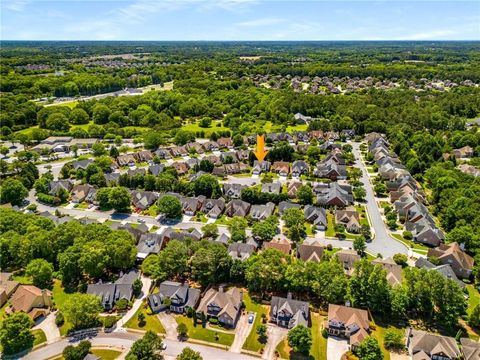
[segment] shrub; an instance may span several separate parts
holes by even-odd
[[[399,253],[398,253],[393,256],[393,260],[394,260],[396,264],[404,266],[407,264],[408,259],[407,255]]]
[[[64,318],[63,313],[59,311],[56,315],[55,318],[55,324],[59,327],[61,327],[64,323],[65,322]]]
[[[412,240],[413,238],[413,234],[409,231],[404,231],[403,234],[404,239],[408,240]]]
[[[393,350],[401,350],[405,347],[403,335],[399,333],[392,330],[388,330],[385,332],[384,341],[384,345],[386,349]]]
[[[128,305],[128,301],[125,299],[121,299],[117,301],[115,305],[116,309],[121,311],[126,309]]]
[[[115,324],[117,322],[117,318],[114,316],[107,316],[103,318],[103,324],[105,328],[112,328]]]

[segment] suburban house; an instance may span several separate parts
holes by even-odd
[[[225,214],[230,217],[238,216],[245,217],[249,212],[251,205],[248,203],[238,199],[234,199],[229,202],[226,206]]]
[[[138,162],[147,162],[153,160],[153,154],[148,150],[143,150],[135,153],[134,152],[134,157],[136,158]]]
[[[369,336],[369,331],[370,333],[368,312],[366,310],[354,308],[347,306],[333,304],[329,304],[328,313],[328,319],[325,324],[325,328],[329,335],[346,338],[349,342],[350,347],[353,349],[360,344],[362,340]]]
[[[163,244],[163,235],[155,233],[145,233],[141,235],[136,246],[137,250],[137,260],[144,260],[148,255],[153,254],[158,254],[162,248]]]
[[[9,273],[4,272],[0,273],[0,307],[4,305],[17,288],[19,286],[19,282],[12,280],[12,274],[10,273]]]
[[[303,186],[302,182],[298,181],[291,181],[293,182],[289,182],[287,186],[287,193],[289,198],[295,198],[297,194],[298,189],[302,186]]]
[[[301,205],[299,204],[288,201],[283,201],[278,204],[279,215],[283,215],[284,211],[288,209],[293,208],[301,209]]]
[[[168,149],[172,157],[181,157],[186,156],[188,155],[188,151],[185,146],[174,146]]]
[[[53,196],[55,196],[60,192],[58,191],[64,190],[69,193],[70,193],[73,187],[73,182],[70,180],[54,180],[49,183],[49,194]]]
[[[322,183],[314,185],[314,191],[317,195],[317,204],[321,206],[330,206],[345,207],[353,203],[353,199],[352,190],[350,185],[341,185],[336,182],[331,183],[327,184]]]
[[[203,144],[203,145],[207,152],[208,151],[217,151],[219,150],[219,146],[217,142],[213,141],[208,141]]]
[[[128,169],[126,174],[127,174],[128,177],[131,178],[135,176],[142,176],[146,175],[146,169],[144,168],[135,168],[133,169]]]
[[[472,147],[468,146],[464,146],[464,147],[458,149],[454,149],[452,152],[453,156],[457,159],[467,159],[473,157],[474,153],[474,149]]]
[[[347,177],[347,173],[346,166],[338,163],[331,158],[331,159],[318,163],[316,168],[314,171],[313,175],[320,178],[327,178],[333,181],[344,179]]]
[[[308,261],[316,262],[320,262],[323,256],[323,252],[324,250],[323,246],[321,246],[319,242],[315,242],[310,244],[301,243],[303,244],[298,244],[296,249],[297,253],[297,258],[298,258],[303,261],[307,262]]]
[[[261,191],[263,193],[269,193],[278,194],[281,192],[282,186],[279,182],[275,182],[277,183],[266,183],[262,184]]]
[[[182,206],[183,213],[188,216],[194,216],[198,210],[202,207],[203,201],[205,200],[205,196],[200,196],[196,197],[183,197],[180,199]]]
[[[150,307],[153,313],[157,313],[168,308],[171,311],[182,314],[189,308],[194,309],[197,305],[200,298],[201,292],[199,289],[190,288],[188,283],[182,283],[170,281],[165,281],[160,284],[159,293],[148,295],[147,300]]]
[[[247,259],[255,252],[256,248],[254,245],[240,242],[234,242],[234,243],[228,245],[228,252],[230,256],[234,259],[239,259],[237,260],[243,261]]]
[[[217,319],[219,323],[223,324],[224,326],[234,328],[241,312],[243,294],[241,289],[233,287],[226,291],[221,285],[218,290],[211,288],[207,291],[203,297],[197,310],[197,314],[201,314],[203,312],[207,317],[207,319],[212,318]]]
[[[120,177],[120,173],[116,172],[118,173],[104,173],[104,177],[106,182],[108,186],[118,186]]]
[[[210,155],[203,157],[203,160],[209,161],[211,163],[215,166],[219,166],[222,165],[222,162],[218,156],[211,154],[213,155]]]
[[[304,216],[306,221],[314,225],[316,229],[322,231],[326,229],[328,224],[326,212],[327,211],[323,208],[319,207],[310,205],[306,205],[304,209]]]
[[[222,137],[217,140],[218,147],[221,148],[233,148],[233,142],[231,138],[227,137]]]
[[[291,251],[291,246],[290,242],[286,239],[274,239],[266,243],[265,241],[263,244],[263,248],[264,250],[271,249],[275,249],[280,251],[284,253],[285,254],[289,255]]]
[[[10,299],[10,307],[5,311],[8,313],[21,311],[28,315],[33,320],[35,320],[41,316],[45,316],[49,314],[52,303],[52,293],[48,290],[39,288],[32,285],[19,285]]]
[[[170,166],[174,167],[178,175],[183,175],[187,173],[189,169],[189,167],[187,163],[185,162],[175,162]]]
[[[455,338],[429,333],[424,331],[416,330],[410,328],[406,330],[406,346],[410,356],[415,359],[436,360],[455,360],[460,359],[461,353],[456,341]]]
[[[297,124],[305,124],[309,123],[312,119],[312,117],[308,116],[306,116],[300,113],[296,113],[294,116],[294,118]]]
[[[268,172],[270,169],[271,163],[268,161],[261,161],[255,160],[253,165],[252,174],[257,175],[261,174],[263,172]]]
[[[350,276],[353,272],[354,270],[354,264],[362,258],[357,254],[358,253],[354,250],[347,249],[343,249],[335,253],[335,255],[338,259],[340,263],[343,267],[346,274]]]
[[[116,159],[118,166],[122,167],[125,166],[135,166],[136,160],[135,162],[135,158],[133,154],[125,154],[123,155],[119,155]]]
[[[273,296],[271,300],[270,317],[270,321],[276,323],[277,325],[291,329],[298,325],[309,326],[309,303],[302,301],[292,299],[292,295],[289,291],[286,298]]]
[[[217,219],[223,212],[225,208],[225,201],[222,197],[218,199],[205,199],[200,210],[202,212],[208,217],[213,219]]]
[[[139,278],[140,274],[137,270],[132,270],[129,272],[121,275],[119,279],[114,283],[103,283],[89,284],[87,288],[87,294],[95,295],[99,297],[102,305],[105,310],[111,310],[119,299],[124,299],[129,302],[133,296],[133,291],[132,286],[135,280]]]
[[[71,192],[71,201],[74,203],[80,203],[84,201],[88,195],[91,190],[94,188],[87,184],[81,185],[83,184],[81,184],[73,186]]]
[[[271,171],[285,177],[288,176],[288,175],[290,171],[290,165],[288,162],[278,161],[276,162],[274,162],[271,168]]]
[[[374,265],[379,265],[381,266],[386,270],[387,274],[387,279],[390,284],[390,285],[394,286],[402,283],[402,266],[395,263],[393,259],[389,257],[390,258],[382,259],[378,258],[372,261],[373,266]]]
[[[343,225],[346,229],[348,231],[352,233],[358,233],[361,227],[360,223],[360,219],[359,215],[357,211],[354,207],[349,207],[343,210],[335,210],[335,220],[336,224]]]
[[[202,234],[199,230],[195,229],[184,230],[174,229],[170,227],[163,232],[164,240],[167,242],[171,240],[182,240],[186,239],[199,240],[202,238]]]
[[[459,279],[458,278],[452,268],[449,264],[436,266],[425,258],[419,257],[415,263],[415,267],[425,269],[429,271],[436,271],[441,274],[445,278],[451,280],[457,283],[463,290],[466,286],[465,282]]]
[[[155,193],[148,191],[141,191],[133,190],[131,193],[131,201],[134,207],[138,210],[142,211],[147,209],[152,205],[158,200],[158,195]]]
[[[85,170],[88,166],[89,165],[93,163],[93,160],[91,159],[86,159],[84,160],[80,160],[74,161],[71,163],[74,170],[76,171],[80,169]]]
[[[297,160],[292,163],[291,172],[292,176],[297,177],[302,176],[300,175],[308,174],[309,170],[309,166],[308,165],[305,161],[301,160]]]
[[[88,149],[92,148],[92,146],[98,142],[99,142],[99,139],[95,138],[74,138],[68,143],[68,147],[71,151],[72,146],[76,146],[80,149]]]
[[[165,167],[165,165],[161,164],[153,164],[148,167],[148,172],[153,175],[156,176],[157,176],[164,171]]]
[[[249,213],[252,218],[256,220],[264,220],[270,216],[273,215],[275,208],[275,204],[271,202],[266,203],[268,204],[262,205],[252,205]]]
[[[169,150],[168,149],[160,148],[155,151],[154,150],[154,155],[158,156],[158,158],[167,160],[171,159],[171,154]]]
[[[475,360],[480,359],[480,343],[477,341],[471,340],[467,338],[461,338],[460,341],[462,347],[461,349],[463,354],[464,360]]]
[[[458,243],[454,242],[449,244],[441,244],[436,248],[428,250],[427,258],[428,257],[436,256],[441,264],[446,265],[450,265],[458,278],[463,279],[467,279],[471,276],[473,268],[474,263],[474,259],[469,255],[464,252],[461,248]]]
[[[221,161],[226,164],[237,163],[239,160],[237,156],[237,152],[233,151],[232,151],[221,152],[220,157]]]
[[[242,189],[248,187],[245,185],[224,183],[223,186],[223,191],[226,196],[230,198],[239,198],[241,194],[241,191]]]
[[[201,154],[205,152],[205,150],[203,146],[199,143],[195,142],[190,142],[185,145],[186,149],[190,152],[194,151],[195,152],[199,154]]]

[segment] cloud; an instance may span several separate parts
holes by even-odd
[[[278,24],[286,22],[286,20],[285,19],[277,18],[259,18],[261,19],[257,19],[236,23],[235,26],[246,27],[260,27]]]
[[[3,0],[1,4],[1,8],[17,12],[22,12],[29,3],[29,1],[25,0]]]

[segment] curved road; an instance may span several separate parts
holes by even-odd
[[[367,250],[374,255],[378,253],[382,254],[383,257],[390,257],[397,253],[408,254],[409,250],[405,245],[390,236],[387,231],[386,227],[381,216],[379,208],[376,202],[372,184],[369,177],[365,164],[361,161],[362,157],[360,150],[360,144],[352,141],[353,153],[356,159],[355,165],[363,171],[360,180],[364,185],[366,192],[366,205],[371,224],[374,230],[374,238],[371,242],[367,244]]]
[[[163,352],[163,355],[174,359],[185,347],[189,347],[196,351],[200,352],[204,359],[233,360],[246,360],[259,359],[243,354],[230,352],[217,348],[169,339],[163,340],[167,347]],[[125,350],[125,352],[132,346],[133,342],[140,338],[141,334],[125,333],[104,334],[102,333],[90,339],[93,347],[112,347]],[[23,359],[30,360],[47,359],[59,355],[67,345],[76,345],[78,342],[69,342],[67,338],[59,341],[33,351],[23,357]]]

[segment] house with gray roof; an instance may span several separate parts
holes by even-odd
[[[327,218],[327,216],[325,208],[310,205],[306,205],[304,209],[304,216],[306,221],[314,225],[316,229],[322,231],[326,229],[328,223]]]
[[[345,207],[353,203],[353,199],[352,190],[350,185],[341,185],[336,182],[331,183],[327,184],[322,183],[314,185],[314,191],[317,195],[317,204],[321,206],[330,206]]]
[[[62,189],[70,193],[73,187],[73,182],[70,180],[54,180],[49,183],[49,194],[53,196],[56,196]]]
[[[228,252],[230,256],[234,259],[241,260],[239,261],[244,261],[250,257],[255,251],[256,247],[254,245],[240,242],[236,242],[231,244],[228,246]]]
[[[202,233],[198,229],[194,229],[191,231],[184,229],[174,229],[170,227],[165,230],[163,234],[164,238],[164,241],[175,240],[183,240],[187,238],[188,238],[199,241],[202,237]]]
[[[271,164],[269,161],[261,161],[255,160],[253,165],[252,174],[257,175],[261,174],[263,172],[267,172],[270,170]]]
[[[270,316],[270,321],[277,324],[277,325],[291,329],[298,325],[309,326],[309,304],[310,303],[293,299],[291,293],[288,293],[286,298],[282,297],[273,296],[271,301]]]
[[[93,163],[93,159],[84,159],[86,160],[81,160],[73,161],[72,164],[73,169],[77,171],[77,170],[81,169],[85,170],[88,166],[89,165]]]
[[[222,214],[225,209],[225,201],[222,197],[218,199],[205,199],[200,210],[202,212],[208,217],[213,219],[217,219]]]
[[[157,313],[163,310],[168,309],[176,313],[183,314],[189,308],[195,309],[200,298],[201,291],[198,289],[190,288],[187,283],[181,283],[170,281],[165,281],[160,284],[159,293],[152,294],[147,297],[147,301],[153,313]]]
[[[248,187],[246,185],[236,184],[224,183],[223,186],[223,191],[226,197],[233,198],[233,199],[238,198],[240,198],[242,188]]]
[[[229,202],[226,206],[225,214],[230,217],[238,216],[245,217],[249,212],[251,205],[247,202],[238,199],[234,199]]]
[[[266,183],[262,184],[261,191],[263,193],[267,193],[280,194],[282,187],[282,185],[278,182],[276,183]]]
[[[409,328],[406,332],[406,345],[408,352],[412,359],[427,360],[455,360],[460,359],[461,353],[456,341],[455,338],[435,334]]]
[[[317,164],[317,168],[314,171],[314,176],[321,178],[327,178],[333,181],[339,180],[347,178],[347,173],[346,166],[339,164],[334,160],[330,159]]]
[[[121,299],[129,301],[133,298],[133,290],[132,286],[135,280],[140,277],[138,270],[132,270],[121,275],[118,280],[113,283],[103,283],[89,284],[87,288],[87,294],[95,295],[100,298],[103,309],[108,310],[114,308],[115,303]]]
[[[308,174],[309,170],[309,166],[305,161],[301,160],[298,160],[293,162],[291,168],[291,172],[292,176],[297,177],[302,176],[300,175]]]
[[[148,255],[153,254],[158,254],[162,248],[163,244],[163,235],[155,233],[145,233],[140,236],[137,246],[136,245],[137,251],[137,259],[141,261],[145,259]]]
[[[477,341],[472,340],[468,338],[462,338],[461,337],[460,342],[462,346],[462,351],[464,358],[464,360],[476,360],[480,359],[480,343]]]
[[[275,204],[271,202],[266,203],[268,204],[262,205],[252,205],[249,213],[252,218],[256,220],[264,220],[270,216],[273,215],[275,208]]]
[[[283,215],[284,211],[290,208],[296,208],[300,209],[301,207],[301,205],[297,203],[295,203],[288,201],[283,201],[278,204],[278,208],[280,215]]]
[[[104,177],[106,182],[108,186],[117,186],[119,185],[120,175],[122,174],[118,173],[104,173]]]
[[[141,191],[133,190],[131,193],[131,200],[134,207],[138,210],[142,210],[142,211],[147,209],[156,202],[158,198],[157,194],[150,191]]]
[[[445,278],[454,281],[460,288],[465,289],[466,285],[463,281],[458,278],[452,268],[449,264],[441,265],[436,266],[425,258],[420,257],[415,263],[415,267],[425,269],[431,271],[436,271],[441,274]]]
[[[156,176],[157,176],[164,171],[165,167],[165,165],[163,164],[153,164],[148,167],[148,172],[153,175]]]

